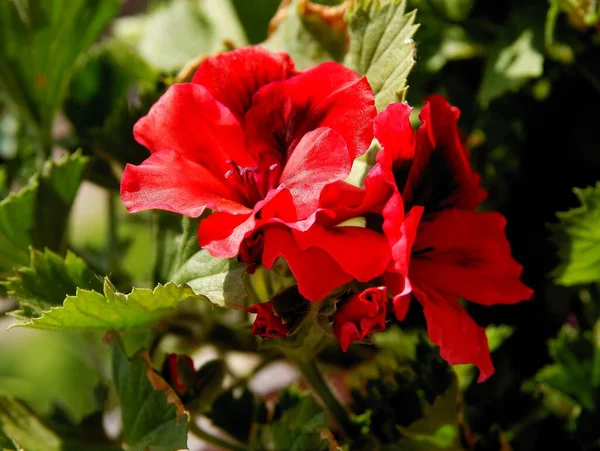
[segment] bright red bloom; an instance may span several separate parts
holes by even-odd
[[[277,253],[287,259],[294,274],[301,272],[291,261],[297,245],[281,238],[282,233],[290,236],[289,228],[306,231],[313,225],[322,191],[327,185],[344,179],[349,175],[353,160],[367,151],[373,136],[372,122],[376,114],[373,93],[366,79],[337,63],[325,63],[303,72],[297,72],[288,55],[269,52],[259,47],[246,47],[208,59],[200,66],[191,83],[173,85],[134,127],[135,138],[153,154],[139,166],[127,165],[121,184],[121,196],[130,213],[153,208],[167,210],[198,218],[207,207],[215,212],[200,223],[198,243],[215,257],[230,258],[237,256],[248,264],[267,260],[267,267]],[[339,279],[323,273],[319,276],[332,282],[313,293],[310,289],[310,281],[298,276],[300,291],[313,301],[334,288]],[[271,241],[276,242],[277,249],[264,258],[263,249]]]
[[[494,372],[484,328],[476,324],[459,303],[460,298],[486,305],[515,303],[531,297],[534,292],[519,281],[522,267],[512,259],[509,244],[504,234],[505,220],[499,213],[481,213],[474,210],[486,196],[486,192],[480,185],[480,177],[470,166],[467,152],[460,140],[457,124],[460,110],[449,105],[442,96],[430,96],[420,114],[422,124],[415,134],[409,122],[411,108],[403,104],[392,104],[375,119],[375,134],[383,148],[378,157],[378,164],[374,169],[391,190],[390,198],[383,210],[383,230],[390,242],[394,264],[383,277],[394,296],[394,306],[397,318],[403,319],[408,309],[410,298],[407,294],[410,288],[423,307],[431,340],[440,346],[442,357],[452,364],[474,363],[480,370],[479,382],[487,379]]]
[[[289,332],[289,328],[283,321],[282,317],[276,315],[271,302],[265,302],[267,303],[256,304],[247,308],[246,312],[257,314],[252,327],[252,334],[257,335],[263,338],[278,338],[287,336]]]
[[[336,312],[333,317],[333,325],[334,335],[339,342],[343,350],[346,351],[351,343],[356,341],[365,339],[371,333],[385,330],[385,326],[388,300],[386,287],[372,287],[354,295],[347,300],[343,302]]]

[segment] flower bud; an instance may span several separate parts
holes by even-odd
[[[346,301],[341,301],[337,311],[333,317],[333,329],[334,335],[345,352],[352,342],[365,339],[371,333],[385,330],[385,324],[388,300],[387,295],[387,291],[385,287],[373,287],[365,290],[352,296]]]

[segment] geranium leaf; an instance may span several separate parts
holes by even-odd
[[[200,250],[189,259],[173,276],[173,281],[177,283],[186,283],[198,295],[206,297],[212,303],[220,306],[239,307],[244,307],[248,298],[243,277],[247,267],[236,260],[213,258],[207,250]]]
[[[375,94],[377,110],[382,110],[390,103],[402,100],[406,86],[406,79],[415,63],[415,45],[412,38],[419,26],[414,23],[416,10],[406,13],[406,0],[356,0],[346,14],[350,36],[350,48],[345,60],[346,65],[361,75],[366,75]]]
[[[0,274],[10,272],[16,267],[29,265],[29,246],[34,246],[41,249],[45,247],[58,251],[63,251],[65,246],[65,234],[69,212],[81,182],[89,158],[82,156],[78,151],[58,161],[46,161],[41,173],[33,177],[28,185],[16,194],[11,194],[0,202]]]
[[[45,424],[38,416],[21,402],[11,397],[5,396],[0,396],[0,444],[4,445],[3,435],[9,439],[17,449],[31,451],[79,451],[84,449],[91,451],[118,451],[123,449],[119,447],[108,445],[96,445],[89,443],[82,443],[69,439],[62,438]]]
[[[67,223],[71,207],[76,196],[86,168],[90,158],[82,156],[81,151],[63,157],[60,161],[49,161],[45,162],[39,177],[39,187],[36,199],[35,214],[35,226],[33,230],[33,245],[40,250],[46,247],[61,253],[66,249],[66,233]]]
[[[556,213],[560,223],[551,226],[553,233],[553,241],[557,245],[561,263],[553,272],[556,283],[568,286],[598,282],[600,281],[600,182],[594,187],[589,187],[581,189],[575,187],[574,191],[580,202],[580,206],[566,212]]]
[[[406,438],[406,441],[413,445],[415,449],[424,450],[454,450],[458,451],[464,449],[460,445],[458,419],[458,383],[455,377],[452,384],[446,392],[437,397],[432,406],[426,406],[423,417],[407,427],[398,427]],[[400,443],[405,442],[402,439]]]
[[[134,451],[173,451],[187,448],[187,422],[189,418],[179,399],[171,387],[152,369],[147,352],[142,353],[129,360],[118,344],[113,343],[112,375],[121,406],[124,440],[127,445],[127,449]]]
[[[61,104],[76,61],[81,52],[92,44],[111,19],[118,11],[121,5],[120,0],[38,0],[24,1],[4,1],[0,3],[0,85],[25,117],[31,121],[45,135],[44,139],[49,141],[49,134],[54,116]]]
[[[114,32],[117,37],[135,45],[138,53],[155,68],[164,71],[175,71],[180,69],[189,61],[202,55],[207,55],[223,49],[223,42],[229,39],[236,47],[246,44],[246,37],[230,0],[208,1],[185,1],[165,2],[159,5],[148,14],[121,18],[115,21]]]
[[[261,42],[265,39],[269,22],[272,17],[275,13],[281,1],[279,0],[255,0],[251,2],[244,0],[232,0],[238,16],[248,38],[249,43],[254,44]]]
[[[326,44],[313,33],[314,25],[307,22],[307,2],[299,0],[291,0],[288,4],[283,3],[271,23],[273,29],[262,46],[272,51],[282,51],[288,53],[295,62],[297,68],[304,69],[311,67],[323,62],[336,59],[327,48]]]
[[[27,265],[29,262],[29,253],[28,249],[31,243],[31,232],[33,228],[34,220],[34,213],[35,197],[37,193],[38,183],[34,180],[27,186],[17,193],[10,194],[9,196],[0,202],[0,273],[6,273],[11,271],[14,267]]]
[[[512,40],[504,37],[495,45],[487,62],[481,86],[478,95],[479,103],[486,108],[490,102],[508,92],[515,91],[522,87],[528,80],[542,76],[544,57],[534,44],[534,31],[530,29],[521,30],[517,38]]]
[[[309,449],[326,451],[334,448],[331,441],[325,438],[328,434],[324,434],[330,426],[327,415],[321,406],[315,402],[310,393],[300,391],[297,387],[292,386],[280,395],[279,401],[275,408],[274,417],[270,423],[260,429],[261,441],[266,444],[272,444],[274,449],[301,451]],[[332,440],[333,435],[329,434]]]
[[[196,297],[191,288],[170,282],[165,285],[158,285],[154,290],[146,288],[134,288],[132,292],[128,294],[119,293],[106,277],[102,293],[79,288],[74,296],[67,296],[62,305],[42,312],[40,317],[22,321],[10,327],[27,327],[51,330],[106,329],[126,329],[140,326],[155,322],[163,316],[175,310],[178,304],[187,299]]]
[[[13,276],[9,277],[7,281],[0,283],[6,286],[8,294],[19,302],[22,307],[26,306],[39,314],[43,311],[61,304],[67,295],[75,295],[78,288],[92,289],[98,291],[102,291],[102,280],[90,270],[84,261],[69,251],[64,259],[57,254],[47,249],[43,252],[31,249],[29,266],[19,268]]]
[[[592,335],[589,331],[582,332],[566,324],[560,331],[557,337],[548,341],[549,351],[554,363],[544,367],[536,374],[534,380],[538,383],[571,397],[588,410],[595,411],[600,387],[596,385],[598,381],[594,379],[594,372],[593,363],[595,354],[600,355],[600,350],[597,344],[593,342]]]

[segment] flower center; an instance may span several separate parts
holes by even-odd
[[[225,162],[232,168],[225,173],[225,178],[231,180],[241,189],[241,193],[247,205],[251,208],[258,202],[266,197],[267,192],[277,185],[279,177],[279,163],[271,164],[267,169],[262,171],[256,167],[242,167],[238,165],[232,159]]]

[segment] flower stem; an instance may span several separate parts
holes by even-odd
[[[224,450],[237,451],[245,451],[246,447],[225,440],[218,437],[202,429],[191,419],[189,422],[189,431],[194,435],[204,441],[220,448]]]
[[[314,359],[304,359],[294,359],[294,362],[307,382],[318,396],[347,437],[355,437],[357,432],[357,427],[356,423],[352,421],[346,408],[342,405],[329,388]]]

